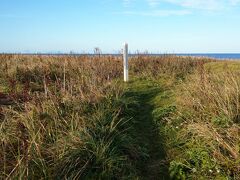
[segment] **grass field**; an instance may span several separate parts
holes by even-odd
[[[240,83],[240,63],[227,61],[216,61],[211,59],[169,56],[160,57],[138,56],[130,58],[130,82],[123,83],[122,61],[121,57],[105,56],[52,56],[0,55],[0,179],[180,179],[240,179]]]

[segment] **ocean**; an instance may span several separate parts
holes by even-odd
[[[201,57],[206,57],[218,59],[223,60],[227,59],[232,60],[240,60],[240,53],[231,53],[233,54],[227,53],[228,54],[222,53],[215,53],[217,54],[210,53],[206,54],[202,53],[200,54],[175,54],[178,56],[186,56]]]

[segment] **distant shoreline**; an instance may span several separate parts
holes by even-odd
[[[223,60],[240,60],[240,53],[188,53],[180,53],[172,54],[152,54],[140,53],[138,54],[129,54],[130,57],[139,56],[178,56],[189,57],[204,58],[209,58]],[[82,53],[0,53],[0,55],[22,55],[45,56],[100,56],[122,56],[122,54],[100,54]]]

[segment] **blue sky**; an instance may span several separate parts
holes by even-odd
[[[78,52],[93,52],[94,47],[100,47],[104,53],[110,53],[118,52],[124,42],[128,42],[132,52],[137,50],[142,51],[149,50],[147,51],[154,53],[219,53],[217,52],[234,53],[240,52],[240,0],[0,0],[0,52],[67,52],[71,51]]]

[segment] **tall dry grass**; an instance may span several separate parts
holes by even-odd
[[[239,174],[240,168],[239,164],[240,158],[240,123],[239,118],[240,106],[240,78],[239,80],[240,71],[227,68],[223,71],[219,72],[208,70],[202,66],[182,84],[181,92],[178,97],[180,107],[177,113],[177,117],[173,118],[172,121],[179,121],[179,127],[181,127],[175,138],[179,141],[173,149],[176,152],[175,157],[170,157],[173,159],[172,164],[172,170],[175,175],[175,177],[186,178],[186,177],[195,179],[201,177],[211,179],[222,179],[227,178],[238,179],[240,178]]]
[[[1,84],[2,96],[11,100],[11,106],[5,106],[1,105],[1,116],[0,137],[1,141],[0,154],[0,175],[2,179],[23,178],[37,179],[44,178],[61,178],[100,177],[131,176],[131,162],[128,168],[124,166],[129,156],[120,150],[129,151],[125,144],[132,142],[124,136],[126,129],[123,125],[128,121],[120,117],[122,107],[124,104],[120,102],[123,91],[123,86],[117,82],[117,78],[121,76],[120,65],[120,61],[112,57],[106,57],[101,59],[94,57],[84,57],[64,56],[60,57],[52,56],[33,56],[3,55],[1,58]]]
[[[108,56],[43,56],[37,55],[33,56],[21,55],[0,55],[0,97],[4,103],[0,105],[0,179],[11,179],[15,178],[24,179],[66,179],[86,178],[93,179],[112,179],[125,178],[129,179],[138,178],[138,171],[135,166],[139,159],[146,158],[145,152],[134,139],[132,125],[129,119],[135,117],[124,117],[125,112],[131,103],[131,99],[127,99],[123,96],[126,86],[121,82],[122,76],[122,57]],[[159,57],[138,56],[130,58],[131,78],[140,77],[151,77],[156,79],[164,75],[178,79],[183,79],[196,68],[211,60],[204,59],[197,61],[193,58],[184,58],[171,56]]]

